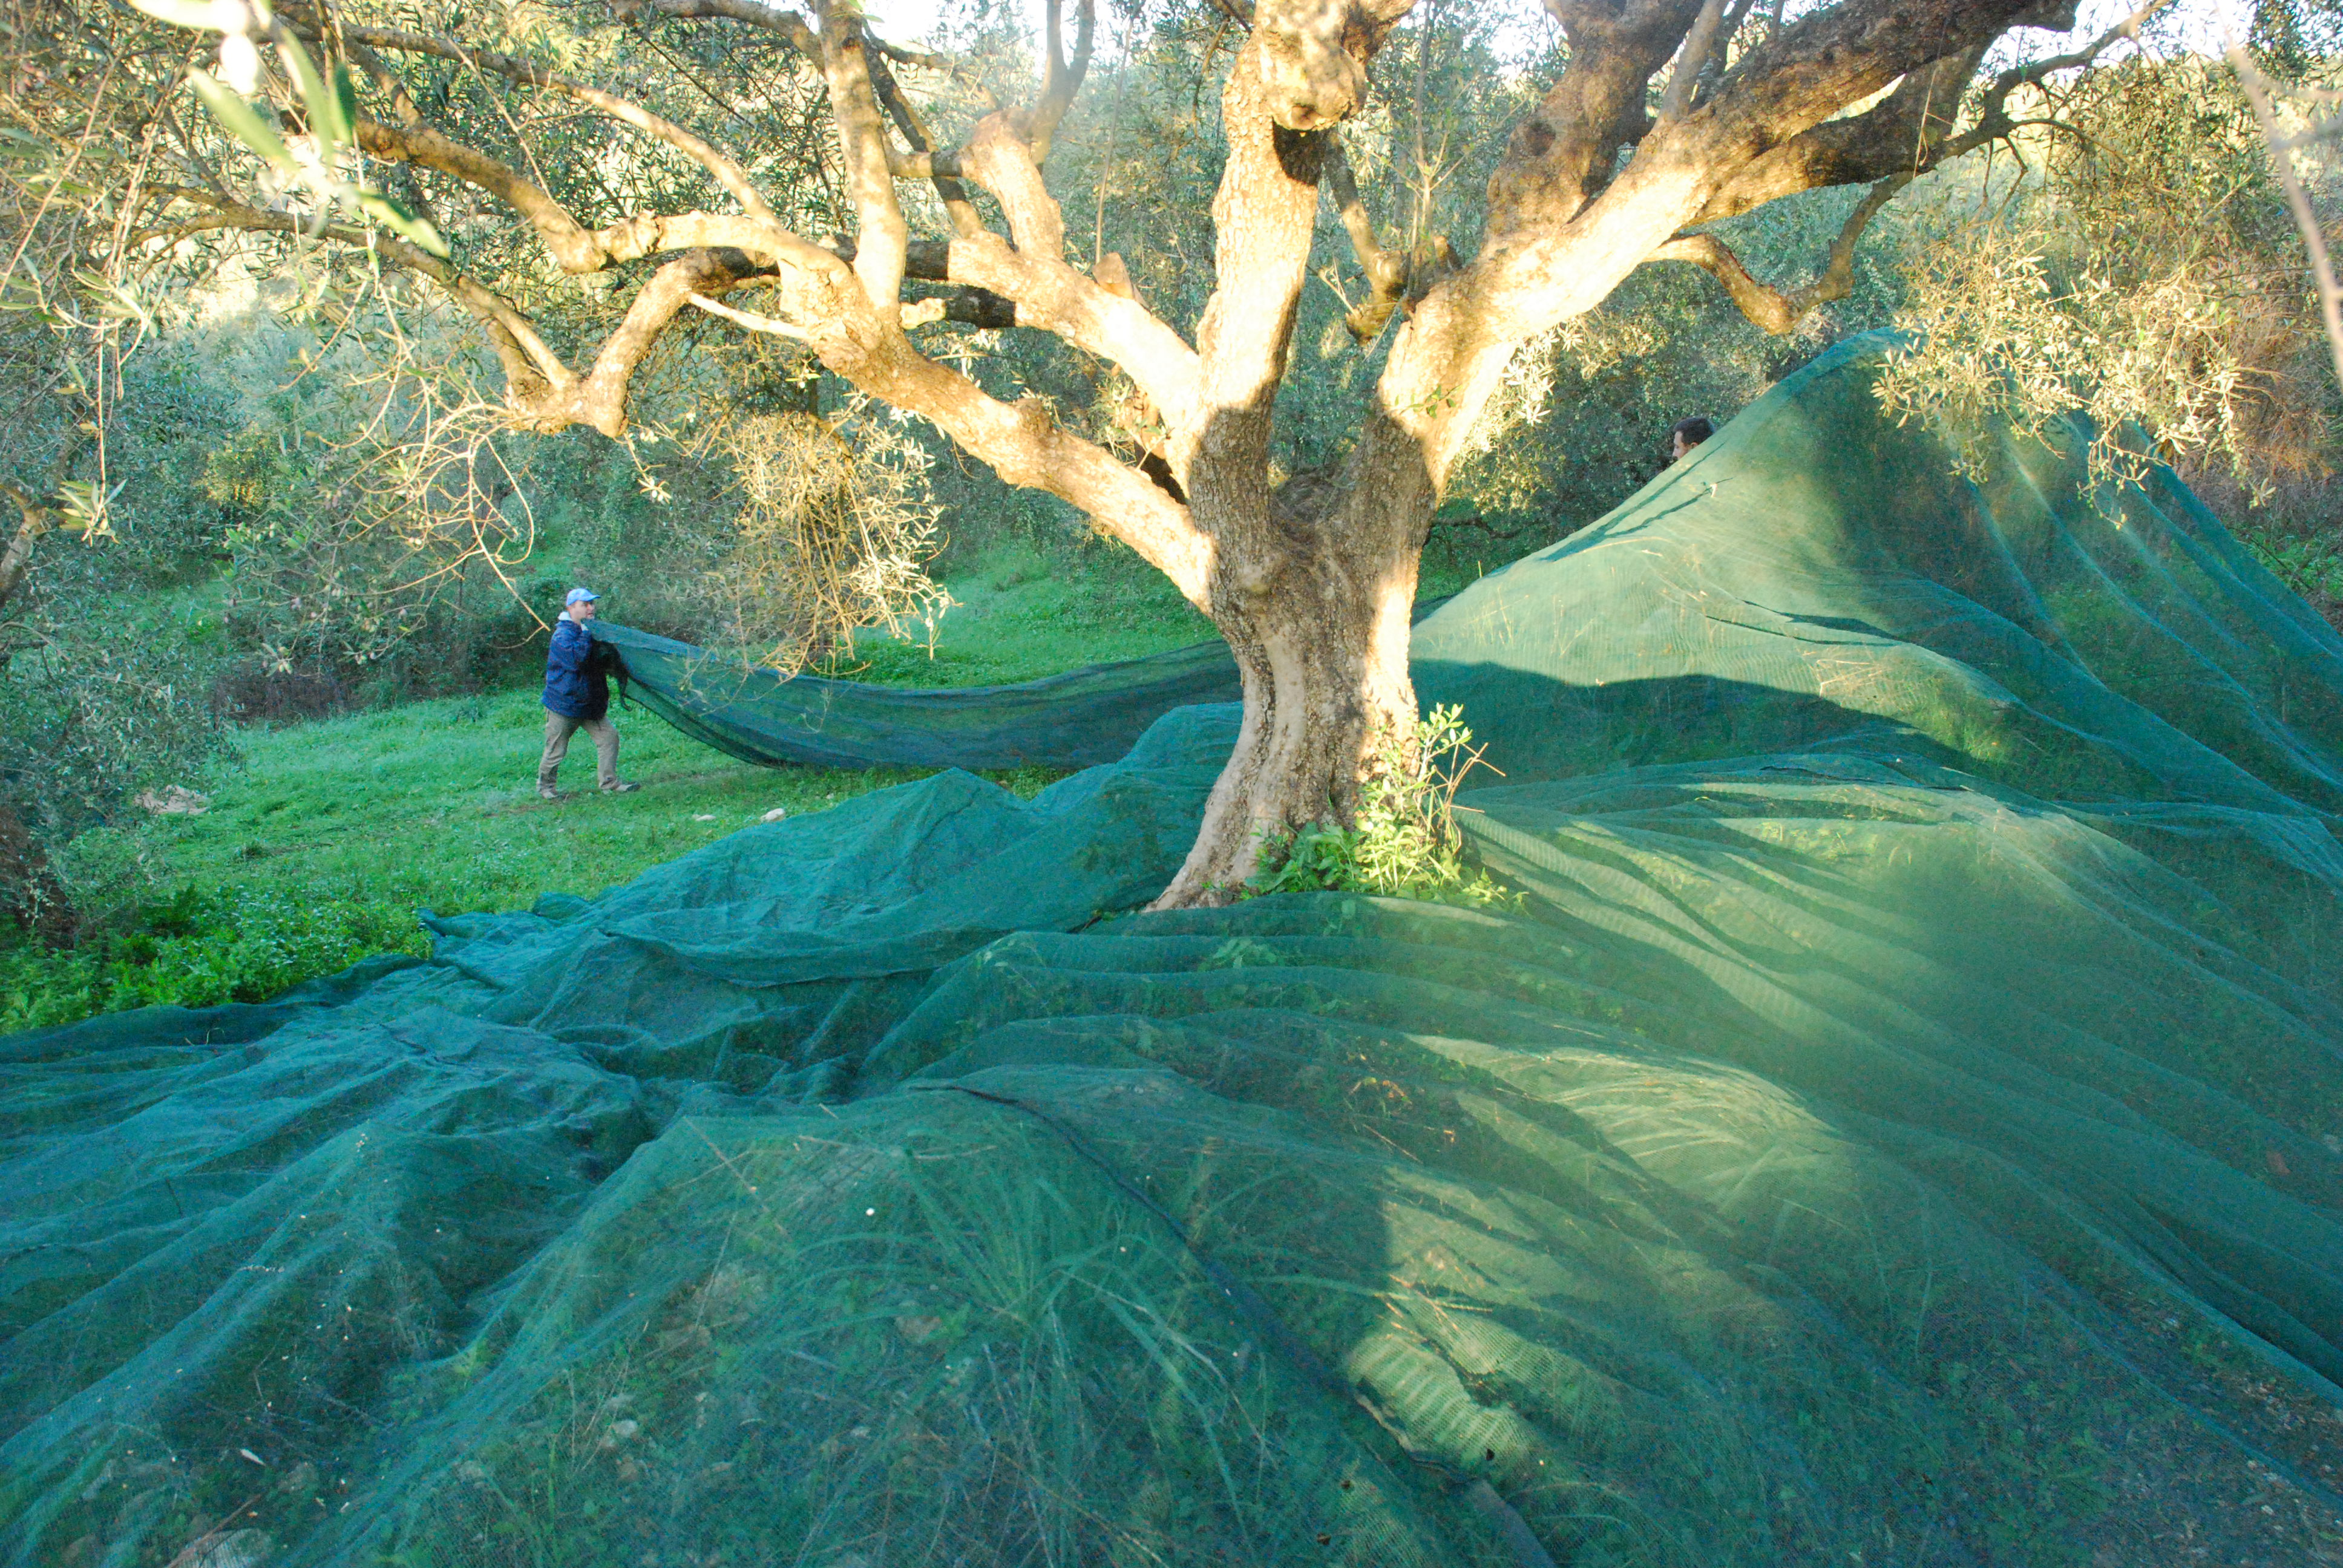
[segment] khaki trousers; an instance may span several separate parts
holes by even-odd
[[[548,711],[544,749],[538,774],[539,789],[554,789],[558,769],[565,758],[570,738],[581,729],[590,737],[596,749],[598,787],[608,790],[618,783],[617,760],[619,735],[608,719],[578,719]]]

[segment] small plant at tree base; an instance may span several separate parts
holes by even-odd
[[[1260,872],[1249,888],[1252,894],[1323,890],[1357,891],[1483,907],[1513,902],[1517,897],[1464,861],[1463,839],[1454,823],[1453,796],[1472,769],[1487,766],[1455,706],[1436,707],[1407,732],[1384,734],[1362,789],[1355,826],[1322,823],[1263,839]]]

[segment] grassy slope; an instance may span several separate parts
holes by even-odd
[[[858,679],[914,687],[959,687],[1014,683],[1090,664],[1135,658],[1217,638],[1212,624],[1181,598],[1167,578],[1131,568],[1091,574],[1030,550],[1012,548],[993,552],[965,575],[953,576],[945,584],[956,603],[942,619],[932,652],[920,641],[870,633],[857,640]]]
[[[244,765],[218,779],[207,815],[160,819],[136,832],[141,848],[168,869],[165,879],[275,886],[343,899],[373,898],[452,912],[526,905],[544,891],[593,893],[758,819],[768,810],[810,811],[851,794],[922,775],[914,769],[854,771],[754,767],[708,750],[639,711],[620,711],[622,773],[646,786],[636,795],[602,796],[593,789],[593,749],[580,737],[562,772],[571,798],[551,804],[535,797],[533,774],[545,719],[534,690],[414,704],[247,737]]]

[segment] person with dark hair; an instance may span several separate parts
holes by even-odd
[[[1672,463],[1683,458],[1714,434],[1715,427],[1711,420],[1704,417],[1691,417],[1679,421],[1672,427],[1670,459]]]
[[[595,618],[598,596],[581,587],[568,591],[563,615],[557,622],[550,640],[542,704],[548,712],[545,745],[538,775],[538,796],[548,800],[560,799],[556,779],[571,736],[582,728],[596,745],[599,789],[611,793],[634,792],[640,786],[619,779],[617,770],[618,733],[607,717],[608,702],[608,665],[584,624]]]

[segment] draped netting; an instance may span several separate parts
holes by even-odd
[[[1023,801],[958,770],[739,833],[598,897],[440,921],[430,961],[379,960],[265,1005],[121,1014],[0,1043],[0,1557],[47,1564],[2298,1564],[2343,1558],[2343,640],[2258,568],[2168,473],[2093,497],[2069,435],[2008,440],[1976,483],[1925,431],[1878,418],[1863,341],[1800,371],[1611,517],[1462,593],[1418,627],[1419,697],[1460,704],[1505,778],[1458,799],[1473,849],[1521,900],[1496,911],[1320,893],[1151,915],[1235,734],[1235,708],[1156,701],[1177,670],[1089,672],[1115,757]],[[1030,687],[859,713],[866,736],[990,766],[1011,727],[1054,723]],[[745,686],[709,698],[707,658],[620,639],[635,685],[759,756],[753,722],[808,728]]]

